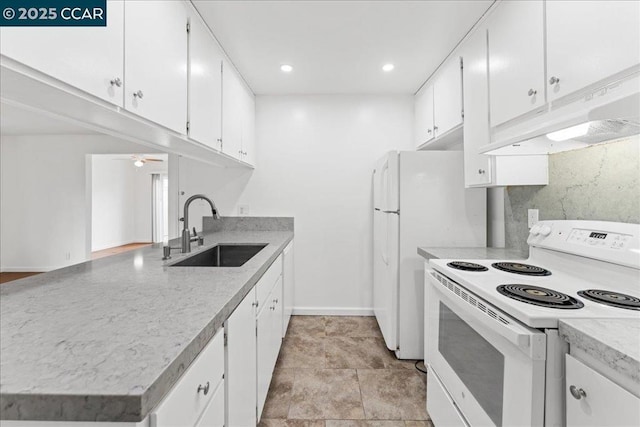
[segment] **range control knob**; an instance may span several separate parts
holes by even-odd
[[[542,226],[540,230],[540,234],[544,236],[548,236],[551,232],[552,231],[551,227],[544,225],[546,226]]]
[[[534,235],[534,236],[539,234],[540,232],[540,225],[537,225],[537,224],[533,226],[530,231],[530,234]]]

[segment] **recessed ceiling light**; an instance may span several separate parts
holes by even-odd
[[[389,63],[387,64],[386,64],[382,67],[383,71],[388,72],[392,71],[395,67],[394,68],[394,64]]]
[[[281,64],[280,70],[286,73],[292,72],[293,68],[291,65],[286,64],[282,65]]]

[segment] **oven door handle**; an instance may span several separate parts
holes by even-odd
[[[456,307],[455,314],[471,325],[477,322],[506,339],[533,360],[546,360],[546,341],[545,334],[539,331],[531,329],[517,323],[508,316],[492,308],[478,297],[465,290],[457,284],[433,270],[430,274],[431,278],[431,284],[441,297],[450,304]],[[448,285],[459,288],[459,292],[452,290]],[[468,296],[472,296],[476,303],[471,302]],[[506,323],[498,319],[498,316],[503,318]],[[468,295],[465,300],[464,294]]]

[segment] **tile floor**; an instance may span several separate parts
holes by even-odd
[[[260,427],[433,427],[425,408],[426,376],[415,369],[413,361],[399,361],[386,347],[374,317],[293,316],[287,334],[282,346],[262,416]]]

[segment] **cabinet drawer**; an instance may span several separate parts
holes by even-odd
[[[282,255],[280,255],[258,281],[256,287],[256,295],[258,303],[258,313],[267,304],[266,300],[275,285],[277,280],[282,275]]]
[[[205,410],[197,424],[196,427],[224,427],[225,412],[224,379],[218,386]]]
[[[581,426],[636,426],[640,425],[640,399],[602,375],[579,361],[570,355],[566,355],[566,427]],[[575,388],[572,394],[571,387]],[[574,397],[574,392],[578,398]]]
[[[177,427],[194,426],[223,380],[224,368],[224,332],[221,328],[197,357],[178,381],[151,414],[150,427]]]

